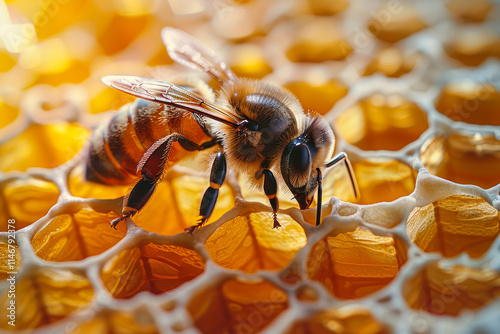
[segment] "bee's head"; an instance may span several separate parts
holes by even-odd
[[[312,202],[315,191],[317,187],[317,168],[323,169],[326,160],[330,158],[333,152],[335,140],[331,126],[321,117],[308,118],[305,123],[305,128],[299,136],[295,138],[289,143],[284,148],[281,159],[281,172],[283,179],[302,209],[308,208]]]

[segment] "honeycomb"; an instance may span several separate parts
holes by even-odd
[[[110,1],[84,0],[0,1],[0,299],[0,332],[82,333],[497,333],[500,314],[500,51],[500,5],[490,0],[471,1],[253,0],[122,0]],[[183,230],[196,222],[201,195],[208,185],[210,152],[171,167],[143,212],[112,229],[108,223],[120,214],[122,198],[130,186],[94,184],[84,180],[85,147],[92,130],[134,99],[101,84],[100,77],[111,74],[138,75],[164,79],[191,71],[171,61],[161,42],[160,30],[169,25],[186,31],[215,49],[238,76],[269,80],[290,90],[300,99],[306,112],[322,114],[335,130],[337,152],[347,152],[362,194],[355,199],[344,167],[330,168],[324,176],[322,225],[315,227],[316,208],[301,211],[281,188],[279,220],[282,228],[272,229],[272,213],[264,193],[230,170],[209,224],[189,236]],[[213,85],[206,76],[192,72]]]

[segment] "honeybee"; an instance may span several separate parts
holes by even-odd
[[[335,139],[331,126],[320,116],[306,115],[296,97],[286,90],[269,82],[237,77],[223,61],[210,49],[206,48],[185,32],[167,26],[162,32],[162,38],[170,56],[176,63],[205,72],[218,81],[221,86],[216,96],[208,85],[181,86],[149,78],[130,76],[107,76],[102,79],[104,83],[114,88],[140,98],[117,113],[110,122],[94,132],[89,147],[86,169],[86,180],[104,183],[132,183],[134,179],[141,178],[124,198],[122,216],[112,221],[111,226],[115,228],[119,222],[133,216],[143,208],[152,195],[164,172],[169,166],[197,152],[214,146],[218,147],[211,169],[210,183],[201,201],[198,223],[185,230],[191,233],[208,220],[214,208],[228,168],[245,174],[265,192],[273,211],[273,229],[280,226],[277,216],[279,205],[277,196],[278,184],[285,184],[303,210],[311,205],[315,192],[318,192],[316,225],[321,223],[322,172],[328,167],[344,161],[356,196],[358,192],[351,166],[345,152],[333,157]]]

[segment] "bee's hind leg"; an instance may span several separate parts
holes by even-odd
[[[149,200],[153,193],[157,183],[159,183],[164,170],[165,164],[168,161],[170,149],[174,142],[178,142],[182,148],[188,151],[196,151],[204,149],[205,147],[197,144],[176,133],[174,133],[156,141],[144,154],[137,168],[137,172],[140,172],[142,177],[134,186],[130,192],[124,197],[122,213],[121,217],[111,221],[111,227],[115,228],[118,223],[126,219],[135,215],[138,211],[142,209]]]
[[[192,234],[194,230],[200,227],[208,220],[212,213],[218,198],[219,189],[222,185],[225,179],[226,175],[227,167],[225,157],[223,153],[219,151],[217,151],[214,161],[212,165],[211,173],[210,178],[210,185],[205,192],[201,202],[200,210],[199,214],[201,217],[198,224],[189,227],[184,230],[188,233]]]
[[[129,194],[125,197],[123,202],[122,217],[115,219],[111,221],[111,225],[115,230],[117,224],[121,221],[125,220],[126,218],[134,216],[147,202],[151,196],[156,186],[155,180],[148,180],[144,178],[136,183]]]

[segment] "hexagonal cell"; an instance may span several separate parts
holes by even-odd
[[[132,333],[137,334],[154,334],[159,333],[158,329],[151,314],[145,309],[140,308],[133,311],[104,310],[100,311],[97,315],[77,325],[69,334],[107,333],[120,334],[128,334]]]
[[[352,163],[353,170],[358,183],[360,195],[360,199],[355,199],[351,182],[346,170],[343,166],[339,166],[332,169],[325,175],[323,182],[323,202],[328,201],[332,195],[344,201],[355,202],[361,204],[370,204],[382,202],[389,202],[412,193],[415,187],[417,174],[410,166],[398,160],[383,158],[372,158],[365,160],[357,161]]]
[[[0,242],[0,259],[3,259],[0,262],[0,280],[4,280],[11,277],[10,273],[14,272],[18,272],[21,267],[21,256],[19,248],[16,243],[9,240],[15,240],[9,238],[4,242]]]
[[[116,230],[110,228],[110,220],[117,218],[117,214],[102,214],[88,209],[84,209],[74,213],[61,214],[52,219],[48,224],[34,235],[31,242],[36,255],[47,261],[55,261],[59,262],[68,261],[78,261],[101,253],[110,248],[121,240],[125,236],[126,232],[125,224],[119,225]]]
[[[0,170],[5,172],[15,170],[24,171],[30,167],[36,167],[51,168],[59,166],[67,161],[80,151],[89,136],[89,130],[79,125],[72,123],[56,123],[58,124],[42,125],[34,124],[30,126],[18,135],[6,141],[0,143]]]
[[[373,18],[368,24],[368,28],[374,36],[383,41],[394,43],[415,33],[427,27],[416,8],[408,2],[402,3],[389,1],[385,1],[380,4],[379,10],[375,11]]]
[[[448,56],[457,60],[467,66],[478,66],[490,57],[500,57],[500,36],[495,31],[479,26],[477,27],[461,27],[455,30],[453,38],[449,42],[444,45],[444,49]]]
[[[294,36],[293,42],[286,51],[286,55],[292,62],[321,62],[331,60],[342,60],[352,53],[352,47],[346,42],[344,34],[338,24],[334,21],[328,18],[311,17],[299,19],[294,22],[294,31],[289,33]]]
[[[336,119],[334,124],[336,132],[340,135],[348,142],[364,150],[398,150],[413,142],[418,139],[423,132],[428,128],[428,122],[426,113],[415,103],[406,99],[399,95],[385,95],[377,93],[364,98],[354,105],[342,112]]]
[[[229,64],[231,69],[237,76],[251,78],[260,79],[272,72],[272,68],[264,57],[262,46],[254,44],[237,45],[232,48],[230,57],[229,58]]]
[[[490,12],[493,7],[492,3],[487,0],[478,0],[473,3],[467,0],[451,0],[445,3],[447,8],[453,15],[462,20],[470,22],[479,22],[484,21]]]
[[[190,301],[187,306],[187,311],[191,314],[195,326],[203,333],[256,333],[261,331],[265,328],[282,312],[288,308],[288,298],[285,292],[273,284],[267,281],[245,281],[237,279],[229,279],[215,286],[206,289],[196,294]]]
[[[435,315],[452,316],[458,316],[460,313],[481,308],[500,296],[500,275],[496,272],[490,269],[478,269],[459,266],[447,267],[438,262],[425,265],[419,272],[404,283],[402,292],[405,299],[410,308],[427,312]]]
[[[197,223],[198,215],[202,196],[209,185],[209,178],[182,175],[171,178],[166,177],[158,187],[151,199],[147,204],[133,219],[136,224],[148,231],[164,235],[171,235],[184,232],[184,229]],[[213,222],[219,218],[231,208],[233,207],[235,197],[230,187],[226,183],[219,189],[219,196],[216,205],[208,223]]]
[[[282,86],[291,91],[299,100],[305,111],[319,112],[322,116],[329,112],[336,102],[346,95],[348,91],[347,85],[339,80],[331,79],[324,80],[320,77],[313,76],[302,81],[292,81]]]
[[[300,249],[304,247],[307,241],[303,228],[288,215],[278,214],[278,219],[282,228],[272,229],[273,223],[272,213],[264,212],[256,212],[239,216],[227,222],[220,227],[207,239],[205,246],[213,261],[224,268],[241,270],[251,273],[261,270],[280,270],[286,266]]]
[[[473,135],[453,134],[446,137],[436,136],[427,140],[421,148],[420,158],[426,169],[432,174],[457,183],[466,184],[472,184],[486,189],[494,186],[500,183],[500,177],[498,172],[500,169],[500,141],[491,135],[482,135],[477,133]]]
[[[453,120],[472,124],[487,125],[500,125],[500,118],[498,115],[498,106],[500,103],[500,93],[493,84],[470,81],[458,81],[444,85],[435,103],[436,109],[442,114]]]
[[[7,223],[8,219],[15,219],[14,229],[19,230],[33,223],[45,215],[49,211],[51,207],[57,203],[59,191],[56,185],[51,182],[39,180],[34,178],[27,177],[25,178],[20,178],[4,184],[0,188],[0,206],[3,210],[0,210],[0,231],[7,231]]]
[[[194,250],[174,245],[166,245],[150,243],[143,245],[139,245],[123,251],[105,263],[101,273],[101,278],[105,286],[115,298],[122,299],[130,298],[143,291],[148,291],[154,294],[160,294],[174,289],[200,275],[204,270],[205,265],[200,255]]]
[[[91,284],[87,278],[70,270],[63,269],[39,268],[38,270],[34,270],[30,276],[25,276],[16,280],[15,287],[15,330],[32,329],[53,323],[66,317],[75,311],[83,308],[88,305],[94,296],[94,292]],[[0,304],[3,310],[7,310],[12,299],[9,295],[12,288],[8,288],[0,294]],[[7,329],[13,329],[6,320],[0,323],[0,328]]]
[[[85,180],[84,173],[84,168],[83,164],[78,164],[70,173],[68,179],[68,186],[70,193],[74,196],[86,198],[105,199],[109,199],[118,198],[126,195],[127,191],[131,188],[132,185],[108,185],[87,181]]]
[[[358,333],[369,334],[376,334],[391,333],[391,331],[382,324],[367,310],[360,307],[352,307],[335,308],[325,310],[314,315],[305,320],[297,320],[285,334],[307,334],[311,333],[318,334],[340,333],[347,334],[354,334]]]
[[[380,72],[388,77],[399,77],[412,71],[423,56],[422,54],[416,52],[405,56],[402,51],[395,47],[388,47],[377,52],[365,69],[363,76],[369,76],[375,73]]]
[[[462,195],[453,195],[425,206],[416,208],[410,213],[406,225],[408,236],[419,248],[426,252],[439,252],[446,257],[453,257],[463,252],[467,252],[472,258],[479,258],[487,251],[499,234],[500,224],[499,212],[482,198]]]
[[[331,233],[314,245],[307,259],[306,270],[309,278],[320,282],[335,296],[342,299],[352,299],[365,297],[387,286],[397,275],[401,266],[406,262],[406,250],[403,243],[393,236],[378,236],[365,229],[358,228],[354,231],[337,234]]]

